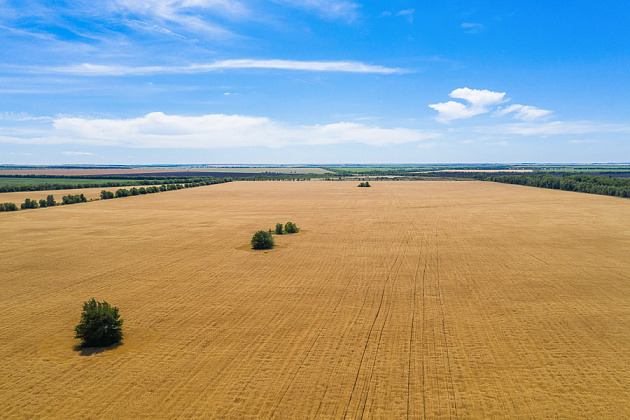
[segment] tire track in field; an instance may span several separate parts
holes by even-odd
[[[383,332],[388,321],[393,303],[393,298],[394,288],[397,282],[407,251],[409,242],[409,236],[407,238],[404,249],[404,253],[395,275],[392,280],[387,308],[384,320],[380,330],[377,343],[369,378],[367,382],[367,387],[365,393],[365,397],[361,414],[361,418],[363,418],[367,404],[367,400],[369,395],[376,363],[378,359],[378,354],[382,340]]]
[[[406,418],[409,419],[410,406],[411,392],[410,393],[411,384],[412,368],[413,342],[415,322],[416,307],[416,303],[417,287],[419,270],[421,265],[424,236],[422,236],[416,269],[414,277],[413,305],[412,314],[409,343],[409,355],[408,370],[407,393],[407,413]],[[426,263],[425,265],[425,273],[426,271]],[[423,277],[424,279],[424,272]]]
[[[455,414],[455,418],[458,418],[457,411],[457,405],[452,371],[451,368],[450,355],[448,346],[445,322],[445,314],[443,298],[441,289],[440,276],[439,247],[439,241],[437,227],[436,228],[435,238],[436,242],[436,262],[437,284],[437,295],[441,314],[442,334],[444,338],[444,344],[446,353],[448,376],[450,380],[451,390],[451,396],[453,400]],[[451,408],[449,403],[449,419],[451,416]]]
[[[389,279],[400,257],[400,250],[399,250],[385,280],[378,307],[374,318],[369,330],[362,354],[359,363],[353,385],[352,390],[345,409],[343,418],[346,419],[348,411],[355,392],[359,376],[362,369],[365,357],[375,325],[380,315]],[[367,298],[367,293],[362,304],[364,305]],[[385,257],[386,259],[387,253]]]

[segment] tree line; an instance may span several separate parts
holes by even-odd
[[[69,189],[96,188],[108,188],[126,186],[134,186],[160,184],[193,184],[198,183],[202,185],[209,185],[215,183],[227,182],[228,178],[195,177],[159,178],[160,179],[139,177],[137,178],[130,178],[129,181],[109,181],[90,183],[46,183],[22,185],[0,185],[0,193],[9,192],[34,191],[39,191]],[[57,176],[51,175],[13,175],[9,176],[5,175],[0,175],[0,184],[3,177],[10,178],[56,178],[68,180],[73,179],[72,177]],[[96,177],[83,176],[78,179],[104,179]]]
[[[102,190],[100,194],[100,199],[109,199],[154,193],[216,184],[233,181],[231,178],[212,178],[210,179],[204,179],[199,182],[189,182],[182,184],[163,184],[159,186],[155,186],[126,189],[118,189],[115,193],[110,191]],[[20,206],[21,210],[60,205],[65,205],[79,203],[88,201],[84,194],[79,194],[75,195],[69,194],[62,197],[62,203],[57,203],[51,193],[46,199],[42,199],[38,201],[27,198]],[[10,203],[0,203],[0,212],[7,211],[18,211],[17,204],[8,202]]]
[[[630,179],[584,175],[566,175],[561,177],[544,174],[537,175],[506,175],[483,177],[475,177],[478,179],[485,179],[490,181],[535,187],[587,193],[622,197],[626,198],[630,197]]]

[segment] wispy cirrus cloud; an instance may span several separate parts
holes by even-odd
[[[501,108],[494,113],[499,116],[513,113],[515,118],[520,119],[524,121],[530,121],[535,120],[551,115],[553,111],[541,109],[533,106],[527,106],[518,104],[514,104],[505,108]]]
[[[23,144],[76,144],[86,146],[100,146],[142,148],[197,148],[202,149],[256,147],[282,147],[294,145],[362,144],[374,146],[382,146],[418,142],[439,136],[439,134],[422,130],[395,127],[388,128],[351,122],[342,122],[330,124],[302,126],[288,124],[265,117],[217,114],[204,115],[195,117],[191,116],[167,115],[161,112],[154,112],[141,117],[129,119],[94,119],[65,117],[55,119],[48,129],[39,128],[31,132],[25,129],[16,132],[0,135],[0,142]]]
[[[90,152],[74,151],[65,151],[61,153],[68,156],[91,156],[95,154]]]
[[[275,2],[301,9],[314,11],[321,16],[328,19],[340,19],[350,21],[355,20],[358,16],[359,4],[349,1],[341,0],[275,0]]]
[[[77,65],[61,67],[42,67],[20,68],[20,70],[35,73],[57,73],[88,76],[127,76],[153,74],[173,74],[200,73],[232,69],[268,69],[302,71],[329,72],[369,73],[382,74],[398,74],[408,72],[407,70],[368,64],[352,61],[303,61],[272,59],[268,60],[252,59],[235,59],[233,60],[222,60],[206,64],[195,64],[184,66],[143,66],[135,67],[119,65],[105,65],[85,63]]]
[[[484,29],[484,25],[479,23],[466,22],[461,24],[461,26],[465,33],[470,34],[475,34],[483,31]]]

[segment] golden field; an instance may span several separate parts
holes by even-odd
[[[148,195],[0,214],[1,257],[0,262],[0,413],[8,418],[276,418],[281,419],[340,418],[630,418],[630,200],[485,182],[372,182],[372,188],[356,188],[356,182],[237,182]],[[73,333],[84,301],[92,297],[118,306],[125,321],[124,345],[104,351],[76,351]],[[251,251],[248,245],[254,231],[293,220],[302,230],[296,235],[276,237],[277,247],[270,251]]]

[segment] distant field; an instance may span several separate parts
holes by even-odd
[[[0,177],[0,186],[20,186],[25,185],[48,184],[98,184],[106,182],[129,182],[129,179],[117,179],[113,178],[101,179],[77,178],[42,178],[30,177],[26,178],[20,177]]]
[[[227,174],[222,176],[229,176],[234,173],[247,174],[281,173],[284,174],[321,174],[330,172],[321,168],[301,167],[236,167],[231,168],[211,167],[136,167],[120,169],[122,168],[105,169],[75,168],[71,169],[55,168],[10,169],[0,168],[0,174],[9,175],[56,175],[75,176],[96,175],[111,176],[122,175],[159,174],[166,177],[170,174],[177,174],[173,176],[186,176],[186,173],[193,173],[189,176],[198,176],[199,173],[205,173]]]
[[[0,292],[0,407],[4,418],[266,418],[289,419],[535,418],[630,419],[630,224],[630,200],[486,182],[371,182],[372,188],[356,188],[356,182],[236,182],[165,193],[1,214]],[[77,324],[82,303],[92,297],[118,306],[125,321],[125,343],[114,349],[82,353],[74,350],[73,327]],[[269,252],[253,252],[248,245],[252,232],[291,220],[303,229],[298,234],[277,237],[278,246]]]

